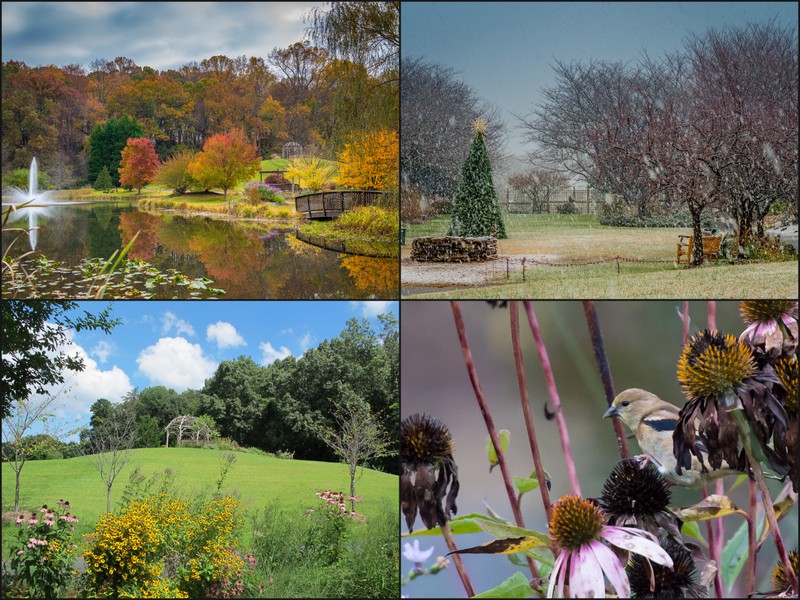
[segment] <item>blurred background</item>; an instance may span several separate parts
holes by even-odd
[[[469,380],[458,339],[450,301],[409,301],[401,304],[401,412],[403,418],[417,412],[436,416],[448,426],[455,442],[454,458],[459,470],[458,515],[486,512],[486,504],[509,521],[514,521],[499,467],[490,472],[485,447],[488,433]],[[592,348],[582,303],[575,300],[533,303],[548,352],[565,415],[583,497],[597,497],[619,457],[612,421],[601,417],[608,408]],[[596,307],[616,393],[631,387],[640,387],[680,406],[684,400],[675,372],[682,349],[681,301],[596,301]],[[494,308],[484,301],[464,301],[460,303],[477,372],[497,429],[510,429],[511,437],[507,458],[511,476],[529,477],[534,468],[523,418],[510,335],[509,308]],[[521,301],[519,306],[522,349],[533,418],[544,467],[552,478],[551,501],[571,492],[555,421],[544,419],[545,402],[552,411],[541,366]],[[477,594],[492,588],[517,571],[529,578],[530,571],[514,566],[505,555],[462,555]],[[419,577],[402,588],[405,597],[466,597],[453,564],[441,573]],[[546,519],[538,489],[523,496],[521,508],[527,528],[547,532]],[[715,302],[718,330],[739,336],[745,327],[740,317],[737,302]],[[777,557],[770,537],[758,555],[756,591],[770,590],[769,576]],[[708,302],[689,302],[690,336],[707,326]],[[448,551],[441,535],[401,539],[401,544],[419,539],[421,549],[436,548],[428,564]],[[797,549],[797,508],[780,523],[787,549]],[[689,506],[703,499],[700,489],[672,488],[672,506]],[[455,536],[460,549],[490,541],[487,533]],[[736,504],[746,510],[749,504],[746,483],[730,494]],[[735,515],[725,519],[726,541],[738,530],[744,519]],[[400,573],[405,577],[414,565],[403,557]],[[631,455],[640,453],[635,439],[628,440]],[[770,488],[774,498],[784,486],[772,481]],[[418,517],[414,530],[425,529]],[[737,597],[738,584],[727,595]],[[726,490],[736,479],[732,477],[726,479]],[[404,519],[401,532],[407,533]]]

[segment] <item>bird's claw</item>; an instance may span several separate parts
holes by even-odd
[[[641,454],[633,457],[633,459],[639,463],[639,468],[642,469],[646,468],[647,465],[654,462],[651,457],[645,454]]]

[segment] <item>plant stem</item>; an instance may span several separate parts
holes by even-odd
[[[531,414],[520,341],[518,303],[512,300],[509,305],[511,325],[511,335],[523,414],[525,421],[534,464],[548,524],[551,520],[551,503],[544,469],[542,463],[537,441],[534,424]]]
[[[790,561],[779,529],[772,502],[760,462],[753,455],[750,427],[742,410],[731,410],[730,413],[734,420],[755,480],[762,498],[762,502],[770,529],[776,548],[779,560],[783,563],[787,577],[792,588],[791,594],[797,594],[798,588],[798,580]]]
[[[471,581],[459,554],[451,554],[452,559],[466,592],[468,597],[473,597],[475,594]],[[446,544],[450,552],[456,552],[458,549],[456,545],[451,531],[448,524],[446,522],[441,528]]]
[[[720,563],[723,551],[724,529],[724,517],[721,517],[710,521],[714,529],[714,540],[712,556],[717,562],[718,569],[715,576],[715,588],[719,596],[723,587],[722,571]],[[709,330],[713,331],[717,329],[716,316],[716,302],[712,300],[707,302],[707,326]],[[725,496],[724,482],[722,478],[715,480],[715,489],[714,493],[720,496]]]
[[[744,596],[749,597],[754,593],[755,585],[756,559],[757,542],[756,537],[756,529],[757,525],[756,516],[757,507],[756,496],[756,484],[754,480],[749,479],[749,510],[750,518],[748,521],[748,554]]]
[[[594,303],[593,301],[584,301],[583,306],[592,342],[594,352],[604,389],[608,405],[611,406],[616,395],[610,370],[604,348],[604,344]],[[627,459],[630,455],[623,427],[619,418],[612,419],[621,459]]]
[[[519,507],[519,503],[515,495],[513,484],[494,423],[479,382],[466,333],[459,301],[451,301],[451,305],[466,367],[482,414],[498,458],[498,462],[511,507],[517,526],[524,528],[525,523]],[[526,556],[531,571],[534,578],[538,578],[538,569],[530,556]]]
[[[688,339],[689,325],[689,302],[684,300],[683,305],[682,317],[683,325],[683,347],[685,347]]]
[[[572,454],[568,431],[550,363],[533,306],[530,301],[524,301],[526,313],[542,365],[550,397],[552,401],[568,475],[571,483],[573,494],[582,497],[580,486]]]
[[[714,525],[711,519],[706,522],[709,553],[709,559],[716,564],[717,570],[714,579],[715,594],[717,598],[723,598],[723,589],[721,575],[720,555],[718,552],[717,538]],[[703,499],[708,496],[706,485],[703,483],[702,490]]]

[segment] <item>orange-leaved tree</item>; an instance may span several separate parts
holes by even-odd
[[[260,170],[261,160],[254,145],[249,142],[242,130],[234,129],[227,133],[216,134],[206,141],[201,152],[199,152],[189,164],[189,172],[203,185],[208,188],[221,188],[227,201],[227,191],[242,181],[253,176]]]
[[[399,157],[399,145],[397,131],[383,129],[377,131],[356,133],[351,142],[347,144],[338,157],[340,164],[339,170],[338,183],[345,188],[374,190],[386,190],[397,189],[398,183]]]
[[[122,149],[120,165],[118,169],[120,176],[120,182],[122,186],[137,188],[137,194],[141,193],[141,187],[153,181],[159,168],[159,158],[155,151],[153,142],[147,138],[128,138],[127,145]]]

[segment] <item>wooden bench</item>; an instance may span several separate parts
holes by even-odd
[[[718,262],[721,249],[722,236],[710,234],[704,234],[702,238],[703,258],[711,261]],[[679,235],[679,239],[677,246],[676,262],[679,264],[691,264],[692,258],[694,251],[694,236],[688,235]]]

